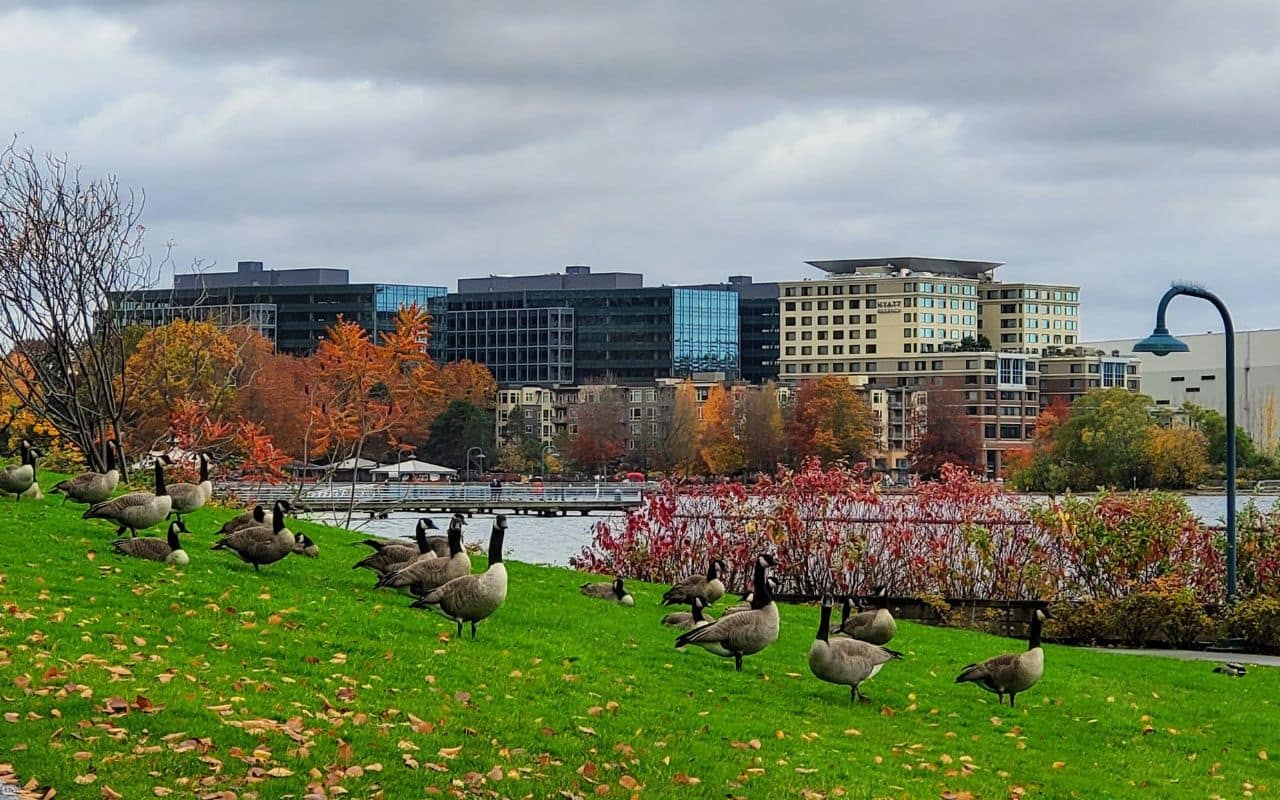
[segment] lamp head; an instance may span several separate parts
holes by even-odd
[[[1162,357],[1172,353],[1180,353],[1189,352],[1190,348],[1186,343],[1171,335],[1166,327],[1156,327],[1151,335],[1136,343],[1133,348],[1133,352],[1144,353],[1150,353],[1158,357]]]

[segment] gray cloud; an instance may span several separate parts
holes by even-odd
[[[56,150],[147,189],[151,242],[175,240],[179,260],[260,258],[279,265],[346,264],[364,278],[451,284],[465,274],[551,270],[569,262],[646,272],[651,282],[702,281],[745,272],[764,279],[810,274],[806,258],[914,253],[1004,260],[1006,277],[1078,282],[1085,288],[1085,337],[1125,336],[1148,328],[1155,299],[1170,278],[1191,278],[1222,290],[1243,326],[1267,326],[1280,278],[1269,260],[1280,244],[1274,220],[1279,194],[1280,7],[1272,3],[937,3],[876,7],[845,3],[457,4],[274,2],[133,2],[0,5],[1,69],[22,79],[0,95],[0,112],[32,147]],[[1178,306],[1175,326],[1188,331],[1213,327],[1211,310]]]

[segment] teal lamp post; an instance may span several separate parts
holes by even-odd
[[[1226,405],[1226,482],[1227,500],[1226,521],[1227,603],[1234,604],[1237,594],[1236,478],[1235,361],[1235,344],[1233,323],[1227,307],[1216,295],[1198,286],[1175,283],[1163,295],[1158,304],[1155,327],[1151,335],[1135,344],[1132,351],[1162,357],[1172,353],[1190,352],[1188,345],[1170,334],[1166,324],[1166,309],[1175,296],[1183,295],[1201,298],[1213,304],[1222,317],[1225,331]]]

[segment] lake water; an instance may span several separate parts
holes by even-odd
[[[592,527],[603,518],[622,516],[617,513],[600,513],[585,517],[577,515],[554,517],[509,515],[505,549],[511,559],[523,562],[567,566],[570,558],[590,544]],[[361,533],[390,538],[412,533],[419,514],[393,514],[387,519],[374,520],[358,519],[352,523]],[[1224,495],[1194,495],[1186,498],[1190,508],[1203,519],[1213,524],[1219,523],[1225,515],[1226,499]],[[465,539],[470,542],[486,542],[493,516],[476,514],[470,521],[465,531]],[[1262,508],[1269,509],[1280,497],[1273,495],[1265,496],[1239,495],[1238,508],[1255,498]],[[446,526],[447,518],[442,515],[436,520],[442,531]],[[321,515],[314,515],[315,521],[330,522]]]

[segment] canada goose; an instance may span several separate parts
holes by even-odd
[[[683,611],[669,613],[662,618],[661,624],[683,632],[715,621],[715,617],[705,615],[703,611],[705,605],[701,598],[695,597],[691,603],[691,610],[687,612]]]
[[[1001,705],[1005,694],[1009,694],[1011,707],[1015,706],[1016,694],[1031,689],[1041,678],[1044,671],[1044,654],[1041,644],[1042,623],[1048,616],[1043,610],[1037,609],[1031,618],[1028,650],[1024,652],[1003,654],[980,663],[967,665],[956,679],[955,683],[972,682],[990,692],[997,693]]]
[[[221,537],[245,528],[266,524],[265,510],[261,504],[256,504],[252,510],[242,513],[224,523],[216,535]],[[281,500],[285,505],[286,512],[292,511],[293,507],[285,500]]]
[[[725,594],[725,587],[720,577],[720,571],[726,570],[724,564],[718,559],[712,559],[705,576],[699,575],[688,576],[674,584],[663,594],[662,605],[688,605],[695,596],[702,598],[708,606],[712,605]]]
[[[723,615],[727,615],[739,613],[751,609],[751,604],[754,594],[751,590],[741,595],[742,602],[729,607],[723,611]],[[776,576],[771,575],[766,578],[775,594],[779,589],[781,584],[779,580]]]
[[[202,452],[199,456],[199,472],[200,482],[196,484],[188,483],[176,483],[170,486],[168,491],[172,499],[171,514],[180,518],[184,514],[193,512],[204,506],[212,495],[213,486],[209,478],[209,458],[207,454]]]
[[[623,579],[619,577],[612,582],[586,583],[581,585],[580,590],[583,595],[592,598],[606,600],[626,606],[634,606],[634,597],[624,589]]]
[[[107,463],[108,470],[104,473],[88,471],[69,479],[60,482],[52,487],[51,492],[64,494],[64,504],[68,499],[78,503],[93,505],[108,500],[119,484],[120,472],[117,466],[117,452],[120,445],[114,440],[109,440],[106,447]]]
[[[182,566],[189,564],[188,554],[181,548],[178,533],[191,533],[181,520],[175,520],[170,523],[166,540],[153,537],[124,538],[115,540],[112,544],[116,552],[123,555]]]
[[[712,623],[687,631],[676,639],[676,648],[689,644],[706,644],[717,643],[723,646],[726,654],[733,657],[737,671],[742,671],[742,657],[759,652],[775,642],[779,634],[779,614],[773,599],[772,587],[766,579],[767,569],[777,563],[771,554],[764,553],[758,557],[755,564],[753,585],[756,589],[752,602],[751,610],[723,617]]]
[[[284,501],[277,501],[273,507],[271,526],[264,525],[244,528],[222,538],[212,546],[211,550],[231,550],[244,562],[253,564],[255,571],[259,570],[260,566],[275,563],[291,553],[296,542],[295,536],[285,525]]]
[[[888,608],[887,587],[880,586],[873,589],[875,609],[860,612],[850,617],[850,600],[846,597],[842,609],[842,621],[837,631],[850,637],[877,645],[883,645],[892,640],[896,633],[896,623]]]
[[[821,607],[820,623],[817,634],[808,654],[808,662],[812,673],[821,680],[836,684],[850,686],[850,700],[864,699],[859,688],[860,683],[876,675],[882,666],[892,660],[901,658],[902,654],[858,639],[830,637],[830,623],[834,599],[829,595],[824,595]]]
[[[171,498],[167,493],[163,471],[165,464],[170,462],[167,456],[162,455],[154,460],[155,491],[130,493],[91,506],[83,515],[84,519],[102,518],[115,522],[118,526],[116,534],[121,535],[128,529],[136,536],[137,531],[152,527],[165,519],[171,509]]]
[[[406,565],[411,561],[421,557],[433,558],[437,555],[428,542],[426,530],[439,530],[430,518],[422,518],[417,523],[414,536],[417,545],[408,545],[384,539],[365,539],[361,543],[373,547],[376,551],[353,565],[353,569],[365,568],[374,572],[381,577]]]
[[[295,542],[292,551],[294,554],[304,556],[308,558],[318,558],[319,554],[319,549],[313,540],[303,533],[298,533],[295,538]]]
[[[456,514],[448,527],[448,539],[450,547],[450,558],[421,557],[410,560],[394,571],[387,571],[374,586],[406,589],[417,595],[422,595],[443,585],[452,579],[468,575],[471,569],[469,556],[463,548],[462,529],[466,519]]]
[[[1247,674],[1247,668],[1241,664],[1233,662],[1225,662],[1214,667],[1213,673],[1225,674],[1234,677],[1242,677]]]
[[[21,463],[0,469],[0,493],[10,494],[14,495],[16,501],[20,501],[25,493],[29,491],[36,482],[37,475],[36,466],[36,459],[40,454],[39,450],[31,446],[29,441],[24,439],[20,446]]]
[[[458,577],[421,597],[411,605],[416,608],[429,608],[437,611],[457,624],[458,635],[462,636],[462,624],[469,621],[473,640],[478,622],[488,617],[504,603],[508,585],[506,569],[502,561],[502,548],[506,525],[506,515],[498,514],[491,531],[489,546],[489,566],[485,572]]]

